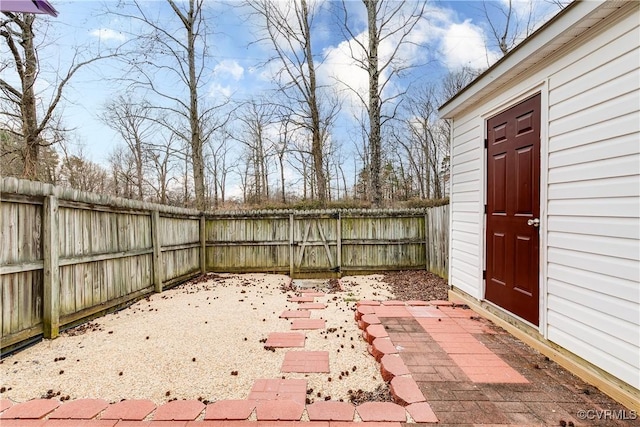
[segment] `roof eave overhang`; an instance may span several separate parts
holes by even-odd
[[[539,64],[545,59],[581,35],[603,19],[624,5],[625,1],[597,0],[576,0],[555,16],[520,44],[483,73],[439,108],[439,114],[441,118],[452,118],[490,93],[507,84],[535,65]]]

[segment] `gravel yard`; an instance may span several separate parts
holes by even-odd
[[[358,299],[394,299],[396,289],[399,299],[417,299],[415,294],[398,290],[404,286],[398,278],[388,280],[393,285],[384,284],[382,275],[346,277],[341,280],[344,290],[316,298],[316,302],[327,303],[327,309],[311,311],[311,318],[326,318],[326,329],[306,331],[305,351],[329,351],[331,373],[281,373],[280,368],[287,349],[265,349],[264,342],[270,332],[288,332],[292,321],[278,318],[284,310],[295,310],[298,303],[286,301],[294,295],[288,276],[260,274],[232,275],[209,275],[208,280],[191,282],[142,300],[119,312],[107,315],[64,332],[59,339],[46,340],[2,360],[0,367],[0,397],[19,402],[42,397],[71,398],[101,398],[114,402],[124,399],[150,399],[158,404],[174,399],[199,399],[205,401],[246,398],[254,381],[260,378],[305,378],[312,389],[311,400],[349,400],[349,391],[362,393],[385,389],[377,364],[369,354],[353,317],[353,308]],[[417,276],[408,279],[418,286]],[[436,284],[446,290],[444,280]],[[429,293],[419,299],[431,298]]]

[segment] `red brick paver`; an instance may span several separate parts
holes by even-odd
[[[137,421],[145,419],[148,415],[156,409],[156,405],[150,400],[126,400],[110,405],[101,416],[101,419],[105,419],[128,420]]]
[[[400,356],[396,354],[387,354],[382,357],[380,362],[380,366],[381,374],[383,378],[386,382],[390,382],[395,376],[407,375],[411,373]]]
[[[363,315],[368,314],[372,314],[376,311],[374,310],[378,307],[366,305],[361,305],[356,308],[355,315],[355,317],[356,321],[360,319]]]
[[[389,337],[383,325],[379,324],[377,325],[369,325],[366,329],[365,333],[363,333],[363,336],[368,343],[371,345],[376,338],[382,338]]]
[[[254,383],[248,397],[249,400],[293,400],[304,406],[306,399],[306,391],[307,381],[302,379],[257,379]]]
[[[389,338],[377,338],[372,342],[371,346],[371,350],[370,352],[379,363],[382,357],[386,354],[393,354],[398,352],[396,348]]]
[[[280,348],[291,347],[304,347],[305,343],[305,336],[303,333],[291,332],[273,332],[275,333],[270,333],[264,346],[271,347],[276,347]]]
[[[246,420],[252,413],[256,406],[256,402],[251,400],[223,400],[207,405],[204,420]]]
[[[448,317],[440,310],[436,306],[431,306],[425,305],[427,306],[412,306],[406,307],[407,312],[412,316],[416,318],[422,318],[420,317],[429,318],[439,318]]]
[[[518,384],[529,383],[528,380],[516,371],[511,368],[489,367],[484,368],[480,367],[462,367],[463,372],[468,376],[470,380],[476,383],[502,383],[500,384],[513,383]]]
[[[330,427],[401,427],[404,425],[399,422],[367,422],[366,424],[350,422],[337,421],[329,423]]]
[[[14,405],[0,414],[0,419],[4,420],[7,419],[38,419],[42,418],[56,409],[60,404],[57,400],[49,399],[35,399],[30,401]]]
[[[405,306],[379,306],[374,308],[374,312],[378,318],[410,317],[410,314]]]
[[[355,406],[350,403],[335,401],[320,401],[306,406],[309,419],[312,421],[352,421],[355,413]]]
[[[447,334],[437,333],[431,335],[434,339],[460,368],[471,381],[479,383],[528,383],[528,380],[511,367],[494,353],[469,333],[463,333]]]
[[[363,421],[367,422],[370,421],[391,421],[406,422],[406,414],[403,407],[393,403],[387,402],[367,402],[358,406],[356,410]]]
[[[279,317],[288,319],[293,318],[309,318],[311,313],[307,310],[286,310],[281,313]]]
[[[444,317],[446,318],[417,318],[415,319],[424,329],[426,331],[433,336],[433,334],[440,334],[443,336],[449,336],[452,334],[466,334],[467,332],[459,325],[452,319]]]
[[[292,321],[291,330],[303,330],[324,329],[326,326],[326,321],[323,319],[295,319]]]
[[[13,404],[10,400],[6,399],[0,399],[0,412],[2,412],[11,407]]]
[[[452,306],[454,302],[442,300],[432,300],[428,302],[430,303],[428,304],[435,306],[441,306],[439,307],[446,306]]]
[[[330,372],[329,361],[329,352],[325,351],[290,351],[286,353],[281,369],[281,372],[312,373],[326,373]]]
[[[302,310],[318,310],[327,308],[326,304],[322,303],[314,303],[310,302],[308,303],[300,303],[299,305],[299,309]]]
[[[121,421],[116,424],[117,427],[187,427],[190,422],[188,421]],[[195,425],[201,424],[200,422]]]
[[[415,422],[422,423],[437,423],[438,419],[431,407],[427,402],[420,402],[408,405],[405,409],[413,419]]]
[[[360,321],[362,326],[359,325],[361,329],[365,330],[368,326],[381,323],[378,317],[374,314],[366,314],[361,317]]]
[[[153,418],[154,421],[191,421],[196,419],[205,408],[205,406],[202,402],[195,400],[177,400],[175,401],[169,402],[157,408]]]
[[[357,306],[378,306],[382,303],[380,301],[370,300],[361,300],[356,303]]]
[[[287,300],[290,302],[296,302],[301,303],[314,302],[315,298],[312,296],[301,296],[303,297],[295,296],[297,297],[292,297]]]
[[[448,317],[453,318],[468,318],[469,314],[468,310],[453,306],[440,306],[440,310],[448,316]]]
[[[121,421],[115,420],[107,420],[85,419],[50,419],[44,423],[42,427],[113,427],[117,425],[122,426]],[[139,426],[141,422],[136,421],[135,423]],[[0,426],[5,427],[3,422]]]
[[[301,292],[302,296],[307,297],[320,297],[325,296],[325,293],[312,291],[304,291],[306,292]]]
[[[42,427],[47,421],[40,419],[1,419],[0,417],[2,427]]]
[[[66,403],[61,406],[52,413],[49,418],[52,419],[91,419],[95,417],[109,406],[108,402],[102,399],[81,399]]]
[[[258,421],[266,420],[271,421],[281,420],[290,421],[300,420],[303,414],[304,408],[304,404],[291,400],[268,400],[266,401],[261,401],[257,403],[256,412],[256,416]]]
[[[383,300],[385,301],[381,301],[381,305],[388,306],[405,306],[405,302],[404,301],[396,300]]]
[[[406,305],[409,306],[426,306],[430,305],[428,301],[416,300],[408,300],[410,301],[406,301]]]
[[[417,384],[411,376],[399,377],[401,376],[396,376],[391,381],[390,386],[391,392],[398,404],[405,405],[426,401]]]

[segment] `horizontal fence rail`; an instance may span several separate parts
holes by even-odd
[[[448,206],[427,209],[387,210],[248,211],[209,213],[87,193],[14,178],[3,178],[0,182],[0,325],[3,350],[41,334],[49,338],[57,336],[61,328],[207,272],[276,272],[298,277],[337,277],[341,275],[404,269],[426,269],[446,278],[448,247]]]

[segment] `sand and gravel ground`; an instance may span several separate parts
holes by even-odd
[[[232,275],[214,275],[206,282],[188,283],[142,300],[119,312],[110,314],[65,332],[56,340],[46,340],[2,360],[0,367],[0,397],[19,402],[51,395],[74,398],[101,398],[114,402],[124,399],[150,399],[158,404],[174,399],[199,399],[213,401],[224,399],[246,399],[255,379],[263,378],[306,378],[314,399],[348,400],[348,390],[373,390],[383,382],[376,362],[368,353],[353,317],[353,308],[358,299],[387,299],[394,297],[380,275],[343,278],[344,291],[317,297],[315,301],[327,303],[327,309],[312,311],[311,318],[327,319],[326,328],[336,332],[328,333],[324,330],[305,331],[307,338],[304,351],[322,350],[330,352],[330,374],[282,374],[280,368],[287,349],[265,350],[263,340],[272,332],[290,331],[290,321],[278,317],[285,309],[296,309],[297,304],[286,300],[295,293],[285,289],[291,280],[287,276],[260,274]],[[340,372],[350,372],[339,380]]]

